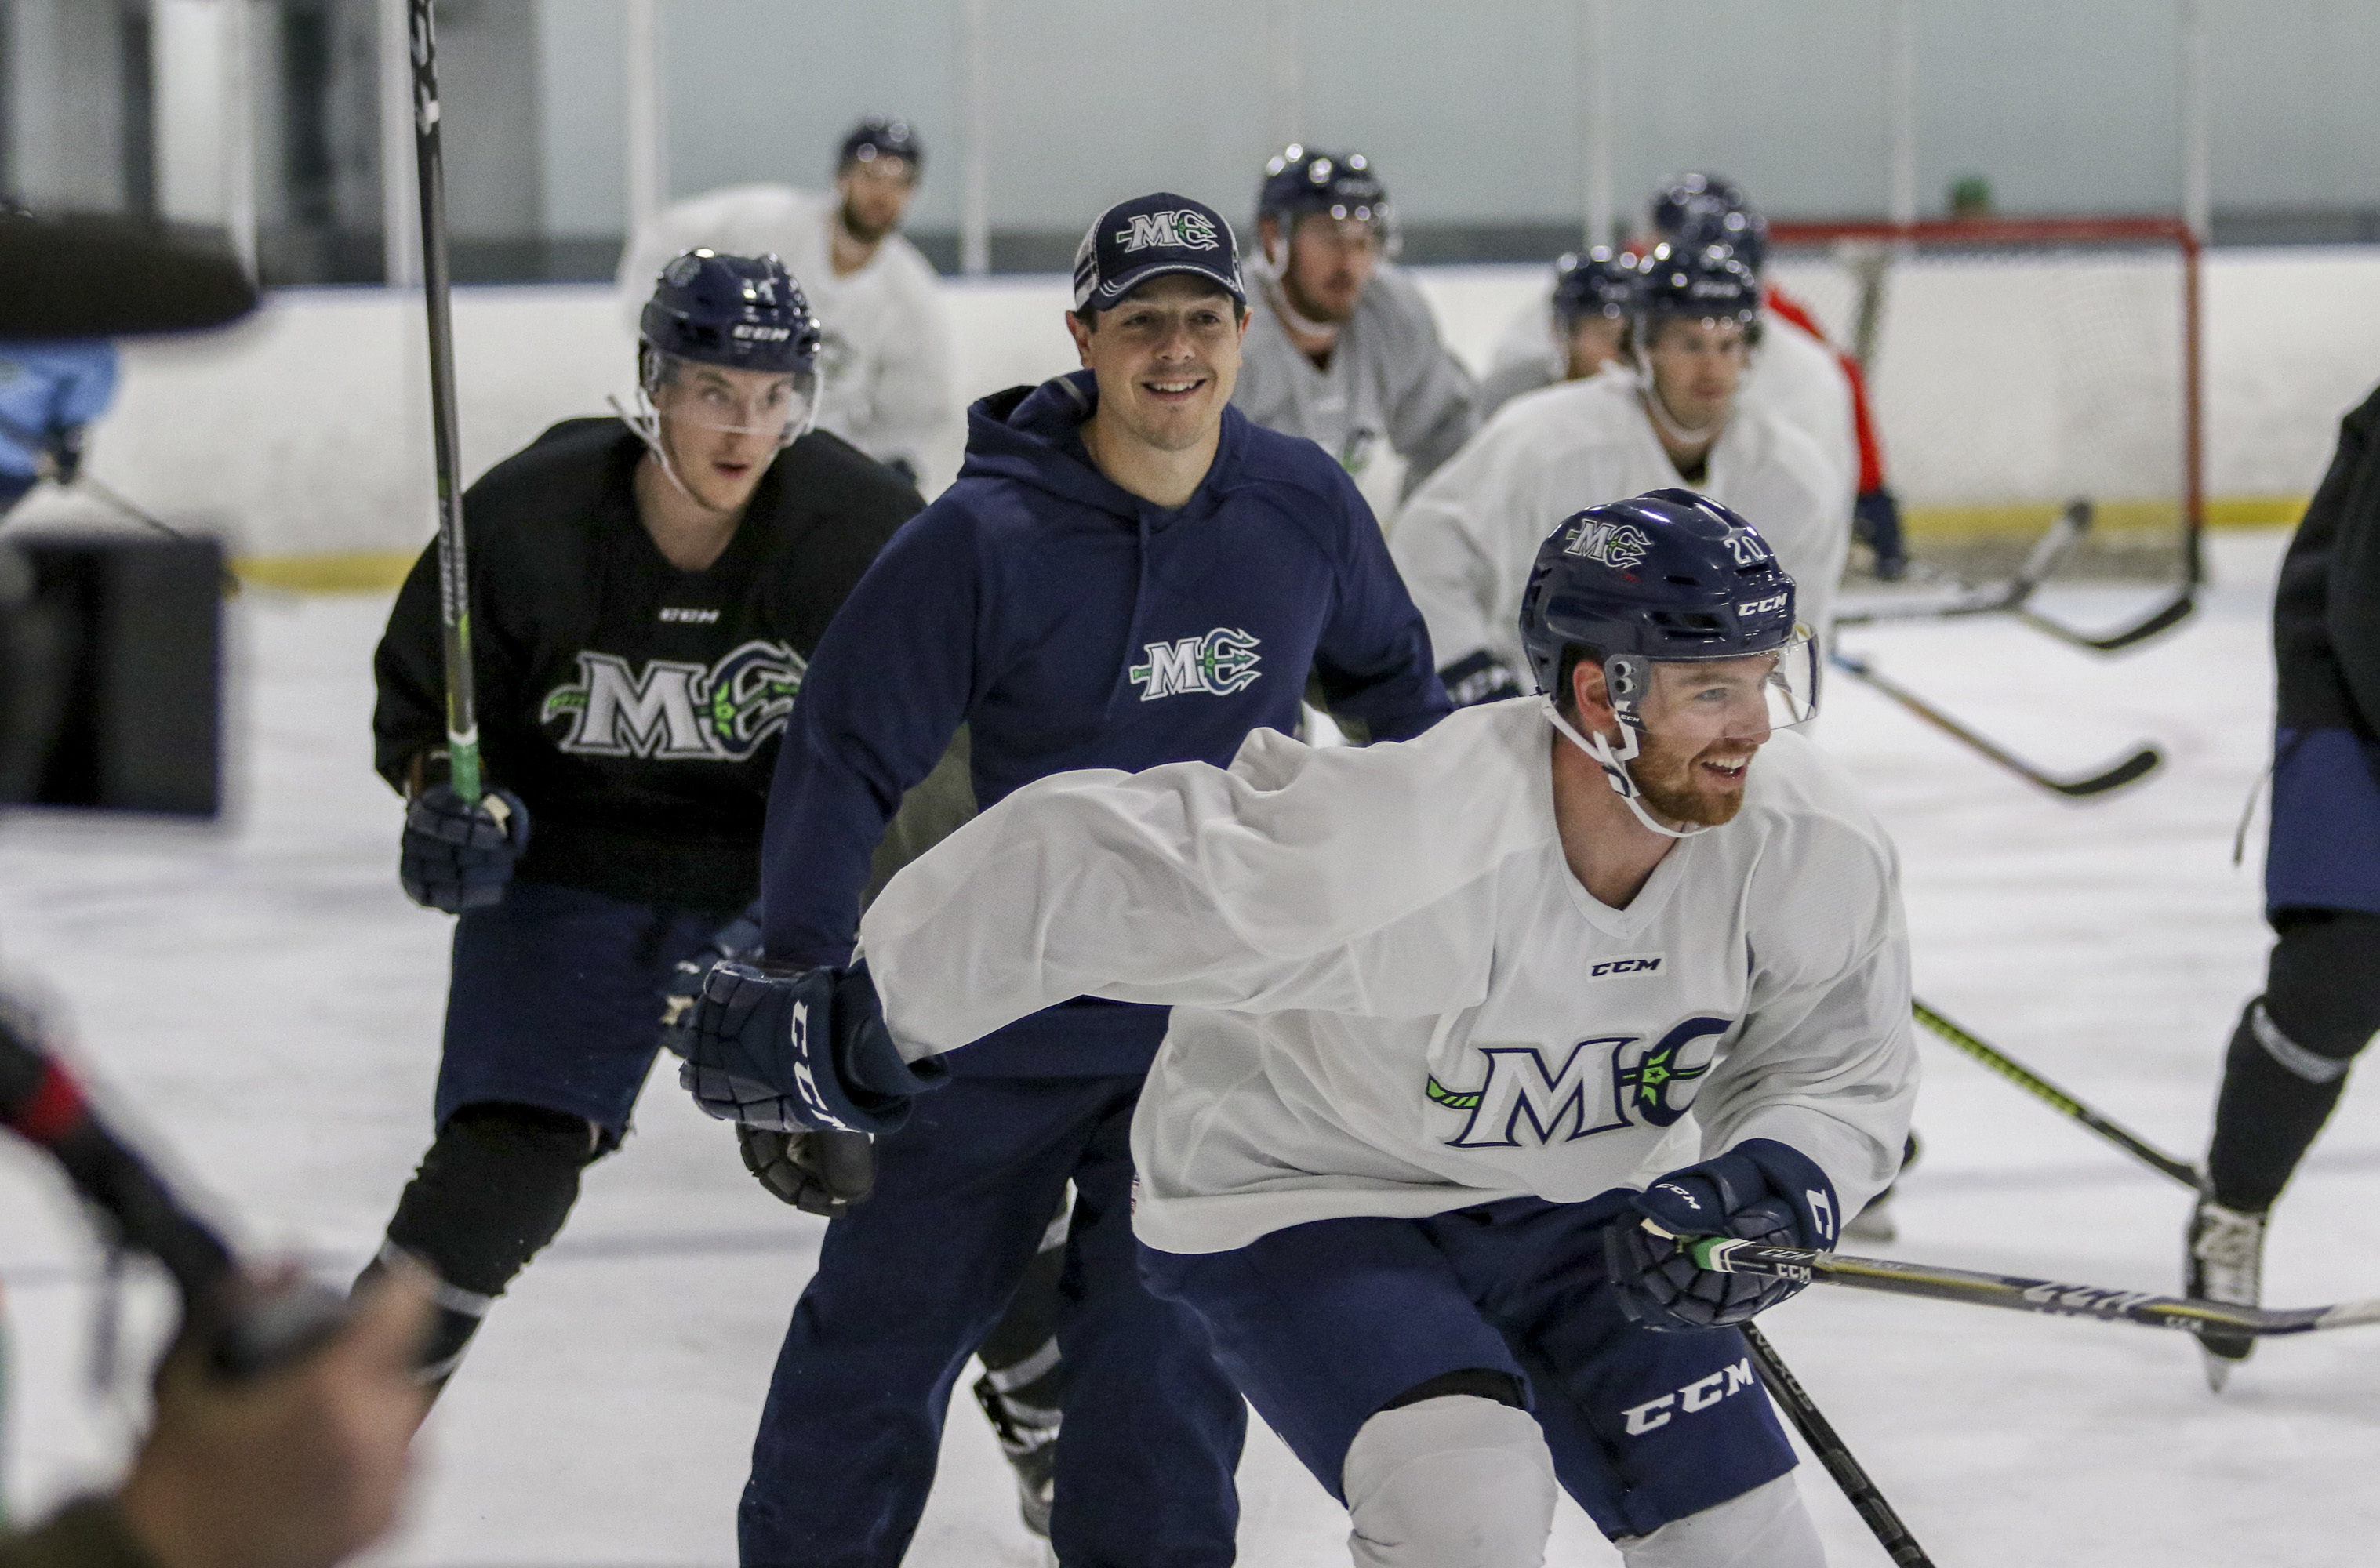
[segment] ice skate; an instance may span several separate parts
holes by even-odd
[[[2249,1307],[2260,1305],[2261,1261],[2267,1215],[2238,1212],[2202,1197],[2194,1212],[2188,1233],[2185,1265],[2187,1296],[2195,1298]],[[2254,1346],[2252,1337],[2240,1332],[2208,1328],[2199,1336],[2209,1389],[2220,1393],[2234,1365],[2247,1358]]]

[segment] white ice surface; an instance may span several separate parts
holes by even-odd
[[[122,1108],[255,1245],[301,1249],[336,1277],[364,1259],[428,1134],[448,923],[406,903],[393,875],[397,807],[368,768],[369,653],[385,602],[248,597],[236,606],[243,811],[211,832],[19,816],[0,830],[0,931],[14,974],[37,977],[75,1020],[83,1055]],[[2265,611],[2278,536],[2219,539],[2216,590],[2179,633],[2128,657],[2101,660],[2008,623],[1935,624],[1851,635],[1881,667],[2046,766],[2082,770],[2152,736],[2170,760],[2145,786],[2098,804],[2065,804],[1998,772],[1850,681],[1830,683],[1823,735],[1865,778],[1903,848],[1922,995],[2168,1149],[2197,1156],[2230,1022],[2262,977],[2256,864],[2230,865],[2231,829],[2266,754],[2270,675]],[[1763,1323],[1943,1568],[2010,1563],[2368,1563],[2380,1530],[2380,1330],[2273,1341],[2214,1399],[2184,1335],[1815,1288]],[[502,1304],[430,1425],[410,1525],[376,1560],[388,1564],[719,1564],[733,1561],[733,1511],[769,1366],[820,1230],[766,1198],[741,1170],[729,1136],[658,1081],[625,1153],[594,1168],[568,1231]],[[1924,1163],[1903,1186],[1900,1256],[2133,1288],[2173,1289],[2186,1196],[1929,1039]],[[111,1471],[123,1451],[118,1418],[94,1415],[86,1380],[96,1259],[55,1180],[17,1147],[0,1150],[0,1261],[11,1358],[5,1495],[25,1512]],[[2364,1074],[2282,1209],[2269,1260],[2268,1300],[2295,1305],[2380,1294],[2380,1219],[2362,1196],[2380,1172],[2379,1100]],[[1032,1563],[989,1431],[962,1400],[911,1562],[929,1567]],[[1270,1566],[1343,1563],[1343,1515],[1260,1429],[1243,1465],[1245,1562]],[[1820,1470],[1802,1478],[1838,1564],[1884,1560]],[[2075,621],[2112,625],[2151,599],[2145,588],[2046,595]],[[1616,1562],[1575,1510],[1565,1510],[1550,1562]]]

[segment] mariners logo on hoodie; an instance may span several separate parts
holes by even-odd
[[[1128,680],[1140,688],[1143,702],[1181,694],[1228,694],[1243,691],[1259,678],[1259,638],[1243,630],[1219,627],[1202,635],[1145,645],[1148,660],[1129,668]]]

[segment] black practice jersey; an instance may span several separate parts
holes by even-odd
[[[465,495],[478,717],[487,779],[516,793],[529,808],[532,830],[518,874],[643,902],[722,911],[741,909],[758,894],[758,848],[779,738],[819,637],[880,548],[924,502],[911,486],[834,436],[813,431],[784,450],[760,481],[728,549],[705,571],[681,572],[663,557],[638,518],[631,478],[646,447],[616,419],[566,420],[481,477]],[[400,789],[415,757],[446,742],[435,545],[418,561],[398,596],[377,655],[376,766]]]
[[[2380,742],[2380,391],[2345,416],[2332,463],[2294,537],[2281,571],[2274,606],[2280,726],[2291,729],[2336,728],[2350,730],[2368,746]]]

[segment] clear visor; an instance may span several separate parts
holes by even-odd
[[[815,413],[820,380],[815,368],[795,372],[763,372],[714,366],[667,356],[658,356],[645,392],[659,420],[665,426],[709,433],[760,436],[781,446],[789,444],[810,428]]]
[[[1682,741],[1761,740],[1775,730],[1804,723],[1815,716],[1818,694],[1817,644],[1806,628],[1800,628],[1783,647],[1760,654],[1700,660],[1653,660],[1624,655],[1606,660],[1605,672],[1613,707],[1622,721],[1645,735]]]

